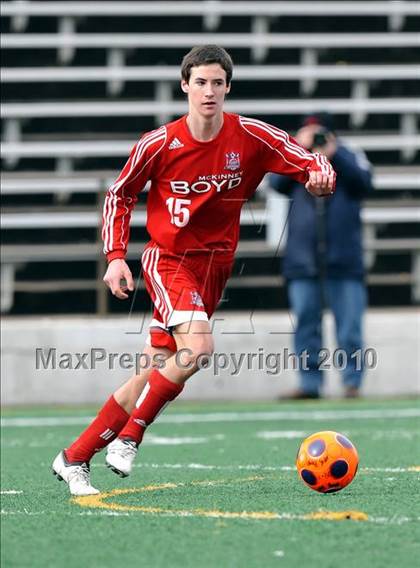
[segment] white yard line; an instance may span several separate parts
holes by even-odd
[[[76,514],[79,516],[87,516],[91,517],[102,516],[123,517],[139,515],[146,515],[172,517],[198,517],[202,518],[206,516],[211,519],[224,518],[229,514],[222,511],[211,511],[211,515],[203,515],[203,512],[197,513],[193,510],[177,511],[148,512],[138,511],[130,512],[108,511],[83,511]],[[363,521],[352,521],[355,522],[364,522],[378,524],[400,525],[408,523],[416,523],[420,522],[420,517],[411,517],[394,515],[390,517],[369,517]],[[270,521],[310,521],[314,522],[319,519],[312,519],[306,514],[296,514],[284,512],[286,513],[273,513],[265,520]],[[2,509],[0,512],[2,516],[15,515],[40,516],[46,514],[50,516],[56,514],[61,515],[75,515],[71,512],[66,513],[51,511],[45,511],[31,512],[26,509],[20,510],[8,510]],[[250,519],[245,512],[244,517],[248,523]],[[344,519],[339,522],[346,522]]]
[[[251,471],[274,472],[287,472],[297,470],[294,466],[285,465],[281,466],[265,466],[257,464],[229,465],[202,464],[198,463],[164,463],[160,464],[156,463],[143,463],[141,462],[133,465],[134,468],[167,469],[207,470],[224,471]],[[420,473],[419,465],[411,467],[361,467],[358,472],[375,473]],[[105,467],[104,463],[92,463],[90,467]]]
[[[164,512],[154,513],[138,511],[131,512],[103,511],[90,511],[78,513],[79,515],[98,516],[110,515],[113,516],[130,516],[138,514],[145,515],[176,517],[203,517],[203,515],[194,513],[194,511],[170,512]],[[414,523],[420,522],[420,517],[411,517],[394,515],[390,517],[369,517],[363,521],[352,521],[355,522],[365,522],[379,524],[401,525],[409,522]],[[286,520],[293,521],[314,521],[318,519],[309,519],[306,515],[287,513],[279,513],[265,520],[270,520],[282,521]],[[207,518],[226,518],[226,514],[222,511],[219,513],[215,511]],[[244,514],[244,518],[249,522],[249,520]],[[338,522],[346,522],[346,520],[342,520]],[[326,519],[319,519],[324,521]]]
[[[155,463],[138,463],[133,465],[133,467],[138,468],[163,469],[183,469],[200,470],[231,471],[264,471],[268,472],[289,471],[294,471],[296,467],[288,466],[262,466],[257,464],[241,465],[228,465],[224,466],[208,464],[192,463],[187,464],[177,463],[172,464],[168,463],[159,464]],[[105,467],[105,464],[99,463],[92,463],[90,467]]]
[[[354,430],[353,428],[348,429],[346,428],[342,433],[351,437],[369,435],[370,440],[412,440],[412,439],[420,436],[420,428],[415,430],[400,429],[398,430],[373,430],[368,432],[358,429]],[[303,439],[313,433],[309,430],[305,431],[281,430],[267,431],[263,430],[255,433],[255,437],[265,440],[290,439]]]
[[[2,418],[0,423],[2,428],[9,427],[32,427],[55,426],[84,425],[88,424],[95,417],[91,416],[85,416],[83,417],[47,417],[15,418]]]
[[[1,509],[0,513],[2,514],[0,515],[21,515],[34,516],[48,514],[52,514],[48,511],[44,511],[34,512],[29,511],[26,509],[14,511],[15,510],[9,510]]]
[[[160,417],[158,423],[175,424],[222,422],[245,422],[291,420],[309,420],[313,421],[334,420],[404,418],[420,417],[420,408],[405,408],[403,409],[376,409],[354,410],[311,410],[289,411],[243,412],[221,412],[197,414],[189,414],[185,413],[164,415]],[[83,425],[88,423],[95,417],[89,416],[68,417],[38,417],[2,418],[1,427],[29,427]]]
[[[173,445],[196,444],[200,444],[207,443],[214,440],[221,440],[225,438],[224,434],[219,434],[211,436],[191,437],[175,437],[177,436],[170,437],[158,436],[150,434],[147,434],[144,439],[144,445]]]
[[[21,494],[24,492],[20,490],[1,490],[0,493],[0,495],[14,495]]]
[[[260,431],[256,433],[256,437],[267,440],[286,439],[303,439],[310,434],[308,432],[298,431],[276,430],[278,431]]]
[[[106,510],[102,511],[83,511],[77,514],[80,516],[126,516],[130,516],[130,512],[125,512],[111,511]]]
[[[198,444],[204,444],[216,441],[220,441],[225,439],[225,434],[216,434],[205,436],[159,436],[154,434],[146,433],[144,440],[142,445],[159,446],[172,446]],[[17,439],[2,439],[2,449],[25,448],[56,448],[57,446],[58,439],[54,440],[35,440],[29,441],[17,438]]]

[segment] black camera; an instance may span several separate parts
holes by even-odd
[[[328,142],[327,137],[329,131],[327,129],[323,128],[322,129],[315,133],[314,135],[311,149],[312,149],[316,147],[324,147],[327,143]]]

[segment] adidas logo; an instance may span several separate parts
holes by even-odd
[[[179,139],[175,137],[172,141],[168,147],[169,150],[177,149],[178,148],[182,148],[184,145]]]

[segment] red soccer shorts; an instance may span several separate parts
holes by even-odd
[[[216,309],[232,269],[231,254],[228,259],[219,253],[199,253],[178,255],[159,247],[153,243],[149,243],[143,252],[142,259],[143,272],[146,288],[154,304],[153,318],[150,327],[150,342],[153,347],[166,347],[176,352],[176,345],[170,329],[179,324],[195,320],[208,321]]]

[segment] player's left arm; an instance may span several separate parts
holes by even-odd
[[[335,192],[336,174],[329,160],[322,154],[308,151],[286,132],[262,121],[241,117],[241,126],[252,136],[261,141],[262,163],[266,171],[288,176],[305,186],[308,192],[316,196],[327,196]]]
[[[307,191],[313,195],[318,197],[327,196],[333,194],[335,190],[336,180],[336,172],[327,157],[322,153],[309,151],[288,134],[284,131],[284,138],[281,145],[277,139],[275,148],[280,151],[287,165],[288,175],[304,184]],[[294,172],[292,167],[294,164]]]

